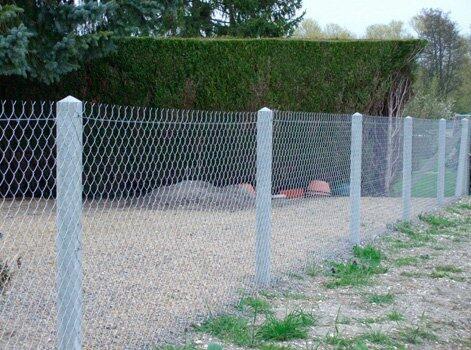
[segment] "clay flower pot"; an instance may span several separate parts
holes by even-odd
[[[246,190],[248,193],[254,196],[256,195],[256,192],[252,184],[248,183],[241,183],[243,184],[239,184],[239,186]]]
[[[316,180],[314,180],[309,183],[307,190],[307,194],[311,196],[329,196],[331,195],[331,191],[329,183],[324,181]]]
[[[278,194],[285,195],[287,199],[300,198],[304,197],[305,191],[305,189],[303,188],[296,188],[292,189],[281,190]]]

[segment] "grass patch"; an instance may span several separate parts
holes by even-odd
[[[322,270],[319,266],[313,263],[311,263],[306,267],[305,272],[309,277],[316,277],[321,274]]]
[[[355,259],[346,263],[341,263],[331,262],[331,275],[332,279],[323,284],[328,288],[334,288],[348,286],[359,286],[368,284],[369,280],[373,275],[383,273],[387,271],[387,269],[381,266],[382,255],[380,251],[371,246],[362,247],[356,246],[353,249]]]
[[[260,314],[268,314],[272,312],[270,304],[266,301],[260,298],[250,297],[243,297],[239,302],[236,307],[239,311],[247,311],[251,313]]]
[[[439,265],[435,267],[435,270],[441,272],[456,273],[460,273],[464,270],[454,265]]]
[[[315,324],[315,318],[310,314],[300,311],[297,311],[290,313],[283,319],[278,319],[272,316],[268,317],[258,330],[257,336],[262,339],[268,341],[283,341],[295,339],[306,339],[308,336],[308,331],[309,327]]]
[[[434,333],[427,329],[418,325],[417,327],[409,327],[405,328],[399,332],[399,336],[400,340],[407,343],[416,345],[421,344],[426,340],[434,341],[438,339]]]
[[[390,304],[394,302],[394,295],[388,293],[386,294],[372,294],[368,296],[367,297],[367,301],[371,303],[383,305],[386,304]]]
[[[455,227],[457,224],[455,221],[442,216],[432,215],[433,214],[430,214],[426,215],[420,215],[419,218],[422,221],[435,228],[441,228],[439,229]]]
[[[249,328],[248,321],[243,318],[231,315],[223,315],[208,320],[198,327],[197,330],[214,336],[237,345],[243,346],[252,344],[252,339]]]
[[[410,256],[408,257],[403,257],[399,258],[394,261],[394,265],[398,267],[409,266],[414,266],[418,265],[419,261],[418,257]]]
[[[400,276],[411,278],[420,278],[426,276],[422,273],[417,271],[404,271],[400,273]]]
[[[368,342],[379,345],[388,346],[386,345],[391,345],[394,343],[391,337],[388,335],[380,331],[375,331],[363,334],[359,337],[359,338]]]
[[[395,310],[394,310],[386,314],[386,319],[390,321],[399,322],[403,321],[405,320],[405,316],[401,313]]]

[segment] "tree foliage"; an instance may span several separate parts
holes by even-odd
[[[367,27],[366,31],[365,38],[369,39],[388,40],[394,40],[411,38],[411,35],[406,30],[402,21],[397,21],[393,20],[387,24],[374,24]]]
[[[79,2],[72,0],[11,0],[10,4],[0,5],[0,75],[19,75],[47,83],[55,82],[62,76],[78,68],[88,61],[108,54],[114,47],[112,38],[126,36],[172,36],[195,37],[229,36],[246,37],[278,37],[290,35],[301,20],[304,14],[297,15],[302,0],[109,0],[98,1],[86,0]]]
[[[339,25],[334,23],[330,23],[321,28],[318,22],[313,19],[304,19],[299,25],[294,34],[295,36],[300,38],[315,39],[344,39],[342,40],[354,39],[355,35],[347,29]]]
[[[113,46],[110,37],[110,33],[99,28],[114,8],[114,3],[102,4],[95,1],[89,1],[77,6],[71,1],[42,1],[18,0],[11,4],[0,6],[0,75],[22,75],[48,83],[56,81],[63,75],[77,69],[85,62],[110,52]]]
[[[464,39],[460,36],[457,24],[449,18],[449,14],[437,9],[423,9],[413,20],[413,25],[420,38],[424,39],[429,43],[420,56],[420,63],[425,72],[424,78],[429,81],[437,78],[438,84],[438,89],[443,96],[449,96],[460,84],[460,70],[465,57],[465,44]]]

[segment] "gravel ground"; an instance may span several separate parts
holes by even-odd
[[[191,323],[206,314],[219,312],[239,298],[242,290],[250,287],[253,274],[255,210],[234,211],[156,210],[134,207],[126,207],[101,203],[101,205],[85,205],[83,247],[84,277],[84,336],[86,349],[105,349],[144,348],[152,344],[176,340]],[[20,257],[22,266],[13,268],[11,281],[0,298],[0,347],[6,349],[49,349],[55,347],[55,210],[53,201],[4,201],[0,205],[0,259],[11,262]],[[348,247],[348,197],[306,199],[273,209],[273,232],[272,236],[273,272],[281,283],[283,276],[300,270],[309,259],[330,257],[343,251]],[[401,198],[362,198],[362,233],[365,240],[370,239],[401,216]],[[414,214],[431,209],[435,201],[431,199],[413,199]]]

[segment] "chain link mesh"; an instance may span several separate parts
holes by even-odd
[[[57,131],[56,104],[51,102],[20,102],[2,101],[0,114],[0,347],[7,349],[49,349],[57,346],[58,324],[62,324],[66,332],[81,328],[74,320],[59,320],[57,305],[58,290],[73,290],[73,281],[64,286],[57,279],[57,270],[83,274],[82,305],[75,300],[67,300],[64,307],[83,314],[83,344],[85,348],[141,348],[182,337],[193,323],[211,314],[221,312],[254,288],[256,200],[257,113],[171,110],[83,103],[82,137],[71,132],[62,137],[78,137],[83,144],[81,173],[83,206],[79,224],[83,227],[80,253],[66,241],[64,248],[56,243],[57,231],[69,232],[72,228],[57,219]],[[273,111],[273,122],[271,270],[274,284],[286,286],[311,263],[333,258],[349,249],[351,115]],[[361,238],[366,242],[402,217],[403,118],[363,116]],[[438,121],[413,119],[412,196],[413,215],[436,208]],[[450,202],[454,195],[460,140],[460,121],[447,121],[445,198]],[[58,248],[72,253],[62,266],[57,260]],[[65,196],[74,197],[75,188],[65,190]],[[75,271],[76,265],[81,259],[82,271]],[[62,217],[74,214],[71,208]]]

